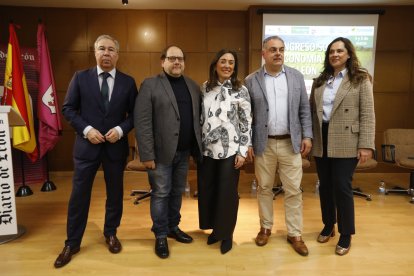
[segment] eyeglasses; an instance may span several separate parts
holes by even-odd
[[[184,61],[184,57],[176,56],[167,56],[169,57],[165,57],[167,58],[169,62],[175,62],[175,60],[178,60],[178,62],[182,62]]]

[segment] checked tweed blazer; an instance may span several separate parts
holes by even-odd
[[[375,119],[373,93],[372,84],[368,78],[357,85],[352,85],[349,80],[348,75],[346,75],[343,80],[336,94],[329,123],[327,156],[333,158],[352,158],[357,156],[357,149],[364,148],[375,149]],[[323,152],[322,135],[323,101],[323,94],[326,84],[316,88],[312,87],[310,99],[312,116],[313,136],[313,142],[312,155],[318,157],[322,157]]]

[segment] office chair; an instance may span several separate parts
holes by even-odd
[[[139,155],[137,143],[135,141],[135,146],[131,147],[132,155],[133,159],[127,163],[126,168],[126,170],[131,171],[146,172],[146,168],[145,167],[140,160]],[[131,196],[135,196],[139,195],[140,196],[136,197],[133,203],[136,205],[140,203],[140,201],[151,196],[151,189],[147,190],[135,190],[135,189],[131,191]]]
[[[356,171],[359,171],[372,169],[376,167],[378,163],[376,159],[376,151],[374,151],[373,156],[373,157],[366,162],[362,164],[358,162],[356,169]],[[353,188],[353,195],[362,197],[366,199],[367,201],[371,201],[372,200],[371,195],[363,192],[360,188],[356,187],[357,188]]]
[[[384,162],[391,163],[399,167],[411,170],[410,171],[410,181],[409,186],[407,189],[397,186],[390,189],[385,189],[385,194],[392,193],[408,194],[411,197],[409,202],[414,204],[414,129],[387,129],[384,133],[384,143],[382,146],[382,157]]]

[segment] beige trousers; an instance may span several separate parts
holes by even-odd
[[[273,224],[273,194],[272,189],[274,184],[276,169],[283,185],[284,193],[285,219],[287,230],[289,236],[301,236],[303,227],[302,216],[302,192],[300,188],[303,173],[302,168],[302,160],[301,155],[293,152],[292,144],[290,139],[274,140],[276,139],[269,139],[263,155],[255,157],[255,172],[258,182],[258,200],[260,223],[261,227],[268,229],[272,229]]]

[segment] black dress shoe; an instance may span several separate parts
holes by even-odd
[[[111,253],[116,254],[120,252],[122,248],[122,246],[120,242],[116,236],[115,235],[111,235],[111,236],[106,237],[106,243],[108,244],[108,248]]]
[[[168,237],[176,239],[178,242],[185,243],[191,243],[193,240],[193,238],[184,232],[182,231],[177,227],[175,230],[170,230]]]
[[[207,243],[209,245],[211,245],[218,242],[219,240],[216,239],[213,232],[208,236]]]
[[[73,255],[79,252],[80,251],[80,247],[75,247],[73,248],[67,245],[66,245],[55,261],[54,266],[55,268],[59,268],[64,266],[70,262],[71,260],[72,255]]]
[[[232,239],[227,239],[229,240],[222,240],[220,248],[221,253],[224,254],[231,250],[232,248]]]
[[[163,259],[168,258],[169,256],[169,252],[167,239],[165,238],[156,238],[155,247],[155,252],[157,256]]]

